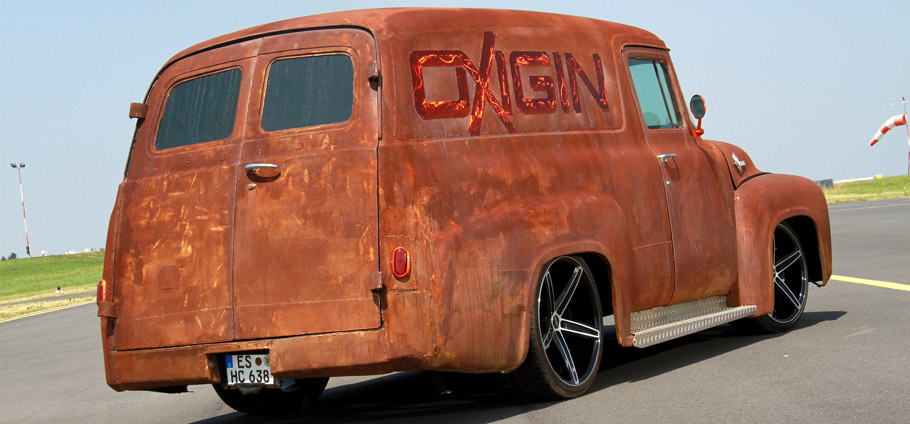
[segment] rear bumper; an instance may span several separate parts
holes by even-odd
[[[420,366],[415,357],[391,359],[386,346],[384,330],[379,330],[304,336],[278,339],[212,344],[130,351],[115,351],[105,350],[105,361],[108,384],[117,391],[138,390],[187,385],[220,383],[219,362],[220,354],[231,352],[268,351],[271,356],[273,374],[279,378],[297,378],[329,376],[378,374],[404,368],[415,368]]]
[[[116,390],[146,390],[198,384],[220,383],[219,360],[223,353],[266,351],[270,353],[272,373],[278,378],[298,378],[380,374],[395,371],[426,369],[461,369],[467,366],[479,369],[501,369],[502,354],[487,357],[477,354],[478,348],[471,345],[470,354],[482,362],[480,366],[466,362],[463,355],[454,354],[446,358],[439,357],[430,324],[431,320],[423,305],[427,304],[426,295],[416,291],[403,292],[389,291],[383,302],[386,319],[379,329],[296,336],[292,337],[191,345],[187,346],[117,351],[114,339],[115,318],[101,315],[101,328],[107,383]]]

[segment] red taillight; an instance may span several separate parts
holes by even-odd
[[[109,297],[108,284],[106,280],[101,279],[98,284],[96,294],[96,303],[108,301]]]
[[[393,252],[392,263],[392,272],[395,277],[399,279],[406,278],[410,272],[410,260],[408,251],[404,247],[399,247]]]

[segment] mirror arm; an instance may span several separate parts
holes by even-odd
[[[697,124],[697,128],[693,130],[692,131],[693,137],[698,137],[704,134],[706,132],[701,127],[702,120],[703,119],[699,118]]]
[[[702,119],[705,115],[706,110],[704,98],[700,95],[696,94],[697,95],[693,95],[689,103],[690,112],[692,113],[694,117],[698,119],[697,125],[696,129],[692,129],[692,133],[694,139],[704,134],[705,131],[701,128]]]

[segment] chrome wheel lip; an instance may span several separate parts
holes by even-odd
[[[800,318],[805,305],[808,288],[808,268],[804,250],[795,234],[789,226],[781,223],[776,228],[772,238],[772,269],[775,299],[774,311],[768,314],[768,318],[780,324],[789,324]],[[779,242],[778,235],[785,236],[782,245],[792,247],[782,252],[778,252]],[[778,308],[785,305],[790,312],[784,316],[780,316]],[[778,303],[778,299],[786,299],[782,306]]]
[[[552,261],[544,272],[539,289],[537,302],[539,334],[548,365],[563,384],[573,387],[583,386],[597,371],[602,340],[601,317],[583,316],[588,315],[600,315],[591,277],[579,261],[571,257],[560,257]],[[564,286],[558,282],[555,286],[551,270],[555,264],[569,261],[574,269],[568,282]],[[581,299],[582,295],[587,295],[588,299]],[[560,291],[559,295],[555,293],[557,287]],[[591,308],[586,312],[581,308]],[[579,319],[574,319],[575,315],[580,315]],[[579,361],[588,363],[575,363]]]

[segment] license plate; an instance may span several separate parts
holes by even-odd
[[[227,383],[230,386],[241,384],[264,384],[268,386],[278,386],[279,382],[271,375],[270,366],[270,359],[268,354],[225,354],[225,364]]]

